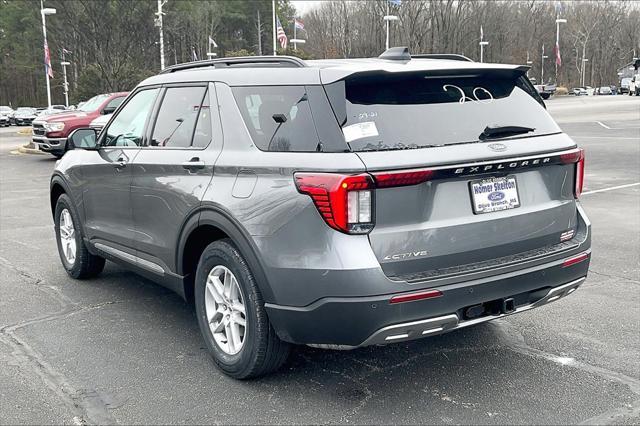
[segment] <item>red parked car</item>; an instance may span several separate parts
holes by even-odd
[[[48,116],[40,118],[36,118],[33,122],[33,141],[39,148],[42,151],[48,152],[59,158],[70,148],[66,143],[68,135],[75,129],[83,127],[89,127],[90,123],[96,118],[101,115],[108,114],[112,114],[124,100],[129,92],[114,93],[97,95],[86,102],[77,110]]]

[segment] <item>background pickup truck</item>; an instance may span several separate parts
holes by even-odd
[[[554,94],[556,90],[556,85],[551,83],[547,83],[549,84],[543,84],[534,86],[542,98],[546,100],[550,98],[550,96]]]
[[[121,104],[128,94],[127,92],[114,93],[97,95],[86,102],[77,110],[43,117],[33,121],[33,143],[38,146],[41,151],[48,152],[57,157],[62,157],[69,148],[66,143],[68,135],[74,130],[81,127],[88,127],[93,120],[99,116],[113,113],[117,108]]]

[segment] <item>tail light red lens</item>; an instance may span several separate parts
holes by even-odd
[[[295,173],[294,178],[298,191],[311,197],[320,214],[329,226],[339,231],[352,234],[367,234],[373,227],[373,196],[372,191],[374,187],[372,178],[369,174],[346,175],[326,173]]]
[[[406,186],[414,185],[426,182],[433,176],[433,170],[419,170],[417,171],[413,171],[374,173],[373,174],[377,187],[380,188]]]
[[[374,189],[379,188],[384,188],[414,185],[428,181],[434,175],[432,170],[415,170],[413,171],[388,172],[348,175],[329,173],[316,173],[298,172],[294,174],[295,183],[299,192],[310,196],[320,214],[329,226],[339,231],[351,234],[366,234],[374,228]]]
[[[583,189],[584,179],[585,155],[584,150],[581,148],[576,151],[566,154],[561,155],[562,163],[567,164],[576,163],[574,194],[575,198],[579,198],[581,194]]]

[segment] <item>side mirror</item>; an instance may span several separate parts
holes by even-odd
[[[93,150],[97,150],[99,147],[97,143],[97,134],[96,129],[92,128],[80,128],[75,130],[71,133],[67,139],[67,145],[69,149],[78,149]]]
[[[116,109],[116,107],[105,107],[102,111],[102,115],[106,115],[114,113]]]

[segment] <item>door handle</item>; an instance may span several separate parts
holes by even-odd
[[[119,157],[113,164],[113,165],[116,169],[120,169],[124,168],[127,164],[127,160],[125,158],[121,157]]]
[[[205,167],[205,163],[198,158],[200,157],[195,157],[190,160],[181,164],[183,168],[192,172],[199,169],[203,169]]]

